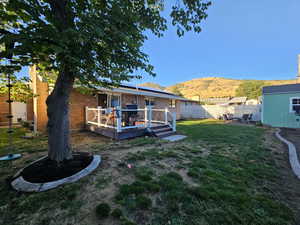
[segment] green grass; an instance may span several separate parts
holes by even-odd
[[[177,123],[177,129],[179,133],[186,134],[190,141],[195,141],[199,140],[208,142],[212,144],[224,144],[229,145],[240,144],[244,143],[246,145],[251,145],[259,142],[262,134],[265,131],[261,128],[232,125],[225,125],[223,121],[215,120],[191,120],[189,121],[181,121]]]
[[[136,164],[141,163],[142,167],[137,167],[134,172],[136,181],[121,186],[118,193],[119,201],[117,201],[124,210],[129,209],[128,214],[131,218],[136,218],[141,209],[136,203],[137,199],[146,196],[151,196],[155,205],[149,204],[147,208],[153,213],[149,224],[154,225],[170,224],[175,225],[189,225],[204,224],[215,225],[236,224],[283,225],[294,224],[293,212],[274,194],[274,190],[278,184],[277,172],[273,162],[271,153],[263,144],[264,129],[256,127],[227,125],[221,121],[209,120],[195,120],[193,121],[180,121],[177,126],[178,132],[186,134],[188,138],[183,142],[167,148],[152,149],[129,155],[127,159],[135,161]],[[175,159],[176,165],[173,170],[185,168],[187,176],[192,180],[193,184],[188,183],[182,176],[175,172],[169,172],[166,168],[161,175],[155,173],[155,169],[150,167],[151,163],[154,159],[158,160]],[[156,191],[150,194],[148,187],[150,181],[156,185]],[[202,154],[207,150],[209,154]],[[145,163],[149,163],[147,168]]]
[[[36,137],[32,139],[24,139],[23,137],[25,134],[30,132],[28,129],[24,128],[15,128],[13,129],[12,138],[12,146],[9,146],[9,136],[7,132],[8,129],[4,128],[0,128],[0,156],[3,155],[10,153],[23,153],[25,152],[30,153],[34,153],[40,151],[46,151],[47,149],[47,137],[44,136]]]
[[[138,224],[161,225],[232,225],[290,225],[295,224],[293,213],[281,199],[276,187],[280,186],[278,169],[274,165],[272,151],[263,144],[265,129],[259,127],[226,125],[222,121],[208,120],[178,121],[177,128],[178,132],[189,136],[183,141],[168,145],[153,138],[140,138],[127,141],[112,147],[112,152],[118,151],[122,152],[123,143],[126,148],[141,148],[119,158],[117,153],[110,157],[110,149],[104,150],[108,157],[103,159],[104,166],[97,172],[73,184],[69,184],[46,192],[29,194],[19,193],[11,190],[5,179],[14,174],[17,168],[32,161],[39,155],[34,152],[45,151],[47,146],[46,137],[42,136],[31,140],[20,138],[25,134],[26,130],[22,128],[14,130],[14,153],[30,153],[28,158],[17,160],[13,162],[0,162],[0,223],[14,225],[29,223],[32,215],[40,215],[34,224],[43,225],[60,223],[55,221],[56,214],[51,213],[57,210],[64,212],[59,217],[71,222],[82,210],[86,218],[92,218],[89,224],[93,225],[97,224],[108,215],[113,224],[132,225]],[[84,197],[86,190],[92,190],[96,201],[100,200],[108,203],[113,200],[112,204],[99,207],[97,214],[96,206],[101,202],[94,202],[92,206],[88,205],[91,198],[87,203]],[[7,153],[7,135],[4,129],[0,129],[0,155]],[[117,190],[110,199],[103,200],[110,186],[114,186]],[[123,164],[131,163],[133,168],[114,166],[114,159]],[[86,208],[91,208],[91,212],[86,212]],[[16,215],[21,218],[15,220]],[[101,214],[106,210],[105,216]]]

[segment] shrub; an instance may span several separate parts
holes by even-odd
[[[99,204],[96,208],[96,213],[99,218],[105,218],[109,216],[111,210],[110,206],[106,203],[103,203]]]
[[[136,207],[142,209],[147,209],[151,207],[152,203],[151,199],[148,198],[144,196],[138,196],[136,199]]]
[[[148,181],[152,180],[152,175],[154,174],[152,170],[148,168],[142,167],[138,168],[135,171],[135,176],[141,180],[144,181]]]
[[[113,210],[111,214],[113,217],[118,219],[122,217],[123,213],[122,213],[121,209],[117,208]]]
[[[133,222],[128,220],[129,219],[125,219],[122,223],[122,225],[137,225],[137,224]]]

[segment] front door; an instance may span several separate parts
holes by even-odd
[[[98,106],[100,106],[102,108],[107,108],[107,94],[98,94]]]

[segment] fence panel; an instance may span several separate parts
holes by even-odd
[[[233,117],[240,118],[241,118],[243,114],[253,114],[253,120],[256,121],[260,121],[261,117],[261,105],[245,105],[231,106],[209,105],[197,105],[193,104],[189,105],[181,104],[180,112],[181,114],[181,118],[186,119],[197,119],[212,118],[217,119],[224,114],[233,114]]]

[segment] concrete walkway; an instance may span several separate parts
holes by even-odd
[[[162,138],[163,140],[167,140],[173,142],[185,139],[187,137],[183,135],[173,135],[166,137]]]
[[[299,162],[295,145],[281,136],[280,133],[281,130],[279,129],[276,133],[276,137],[280,140],[286,144],[287,144],[289,151],[289,158],[290,164],[295,175],[300,179],[300,166]]]

